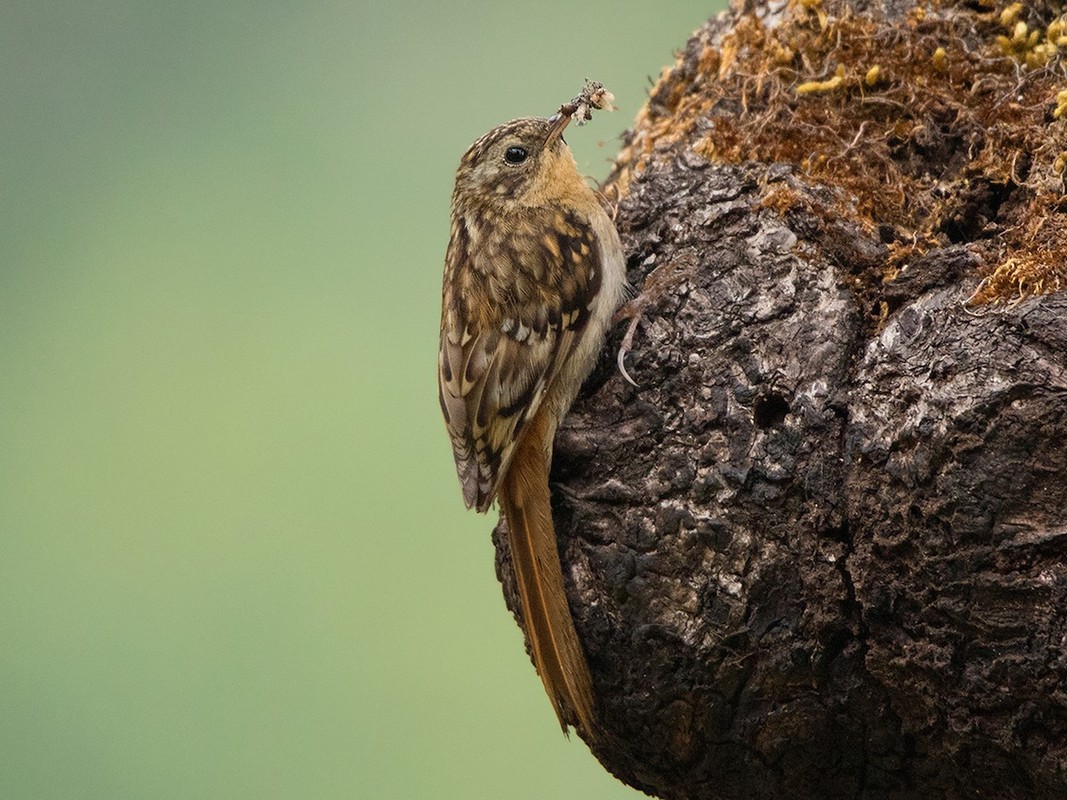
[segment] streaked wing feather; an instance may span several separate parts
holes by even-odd
[[[600,284],[599,250],[590,227],[572,215],[556,215],[534,229],[515,231],[500,247],[473,252],[458,247],[455,235],[450,248],[451,278],[446,277],[439,365],[440,396],[466,504],[484,512],[490,505],[524,424],[533,416],[585,329],[591,304]],[[550,235],[553,246],[543,244]],[[458,227],[466,231],[469,222]]]

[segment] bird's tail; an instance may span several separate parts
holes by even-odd
[[[513,568],[526,632],[535,665],[564,731],[571,724],[588,737],[595,734],[591,677],[567,602],[551,511],[548,481],[549,453],[545,452],[543,431],[531,429],[520,439],[498,494],[507,524]],[[532,429],[545,419],[540,413],[531,423]]]

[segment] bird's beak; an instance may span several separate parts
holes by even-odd
[[[558,139],[562,139],[563,132],[571,120],[571,114],[564,115],[558,113],[549,118],[550,125],[545,144],[550,145]]]

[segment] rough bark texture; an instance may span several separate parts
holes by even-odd
[[[998,305],[970,306],[989,251],[971,246],[990,220],[974,224],[970,238],[948,235],[913,255],[907,269],[884,272],[893,244],[854,196],[785,163],[718,163],[694,146],[704,132],[698,127],[659,147],[627,180],[618,215],[633,282],[649,299],[628,363],[639,389],[622,382],[608,354],[557,437],[553,474],[556,523],[576,626],[589,656],[605,736],[593,749],[606,768],[629,784],[662,798],[1063,798],[1067,790],[1067,294],[1052,293]],[[679,62],[674,80],[696,80],[700,50],[733,25],[737,17],[711,22]],[[505,595],[514,608],[505,537],[495,537]]]

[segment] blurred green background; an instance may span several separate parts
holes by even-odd
[[[490,519],[465,512],[434,393],[440,283],[453,170],[469,142],[511,116],[550,113],[590,76],[615,91],[621,111],[568,134],[583,169],[599,178],[658,70],[719,3],[553,2],[536,4],[432,3],[130,2],[6,3],[0,13],[0,640],[0,794],[1,798],[624,798],[640,796],[606,774],[579,741],[562,738],[494,577]]]

